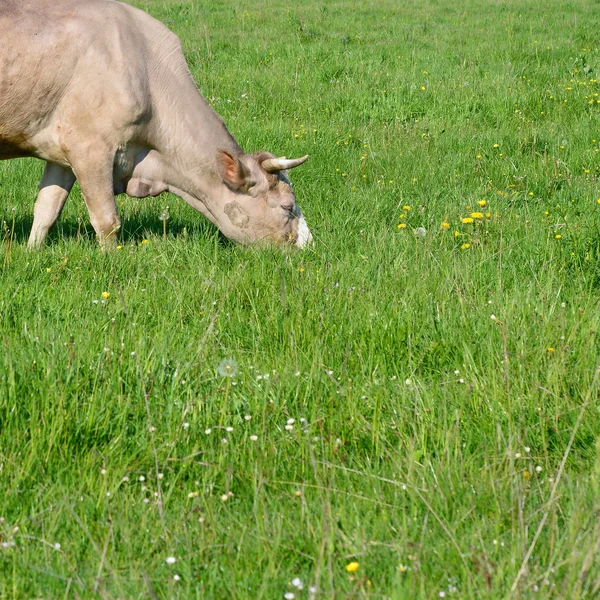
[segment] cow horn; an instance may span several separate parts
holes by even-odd
[[[275,158],[269,158],[262,161],[261,166],[267,173],[275,173],[279,171],[286,170],[299,166],[308,159],[308,154],[298,159],[286,159],[285,157]]]

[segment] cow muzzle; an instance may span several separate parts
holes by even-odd
[[[305,248],[312,242],[313,238],[305,219],[304,216],[300,216],[298,223],[297,235],[296,246],[300,248]]]

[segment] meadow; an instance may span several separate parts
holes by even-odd
[[[137,3],[178,33],[197,85],[247,152],[262,149],[291,157],[310,154],[310,160],[290,174],[316,243],[307,251],[241,248],[225,240],[212,225],[175,196],[117,200],[123,224],[118,249],[105,253],[98,247],[78,188],[40,252],[25,248],[43,163],[34,160],[0,161],[0,598],[393,598],[596,598],[600,596],[599,292],[600,288],[599,83],[598,0],[350,1],[217,0],[149,1]]]

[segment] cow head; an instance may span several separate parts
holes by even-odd
[[[216,161],[219,175],[225,185],[223,201],[221,206],[223,213],[218,220],[221,229],[226,236],[242,244],[254,244],[268,242],[291,244],[301,248],[310,243],[312,238],[304,217],[298,206],[286,171],[307,161],[308,156],[292,160],[275,157],[271,154],[263,152],[252,155],[240,153],[235,154],[225,150],[217,150]]]

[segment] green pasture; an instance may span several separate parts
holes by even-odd
[[[0,599],[175,598],[217,599],[338,598],[575,599],[600,597],[600,368],[599,2],[591,0],[420,0],[416,1],[150,0],[137,3],[179,34],[195,81],[244,149],[311,158],[291,174],[299,203],[316,240],[311,250],[244,249],[234,245],[180,199],[166,195],[140,201],[121,195],[117,201],[123,222],[118,249],[104,254],[97,244],[77,188],[41,251],[25,248],[43,163],[29,159],[0,164]]]

